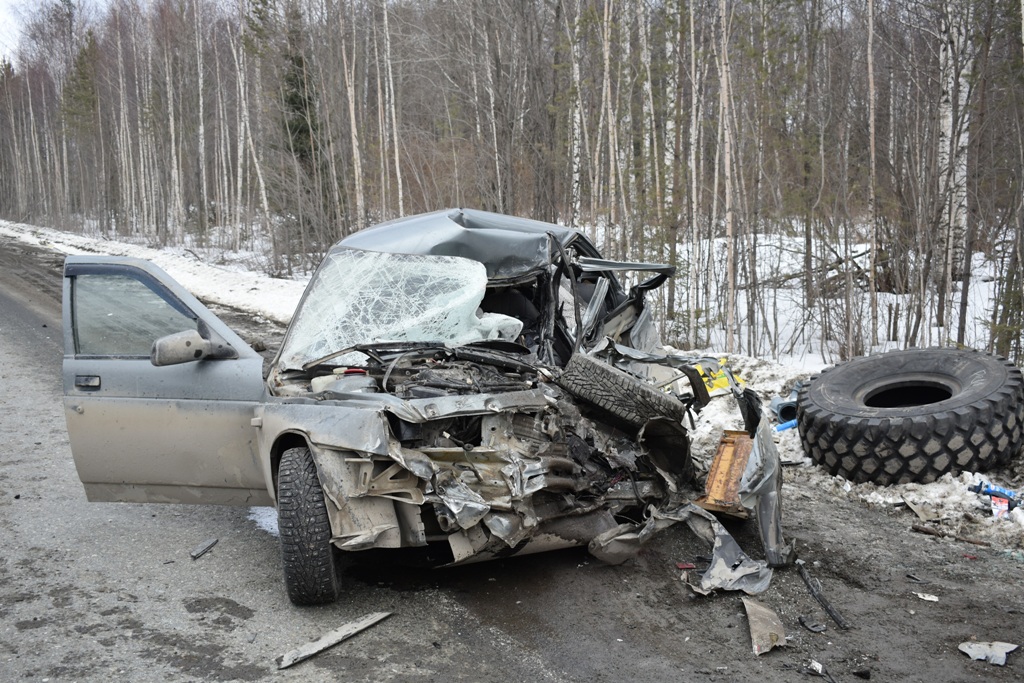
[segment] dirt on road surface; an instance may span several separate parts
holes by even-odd
[[[810,466],[785,469],[784,523],[806,567],[851,627],[843,631],[823,612],[794,568],[776,571],[769,589],[755,599],[778,613],[788,637],[786,646],[755,657],[740,594],[694,595],[680,579],[679,563],[699,564],[709,550],[681,524],[664,533],[625,566],[607,566],[577,549],[441,570],[427,570],[375,556],[355,557],[346,570],[344,594],[335,606],[303,610],[289,604],[282,582],[277,538],[260,527],[246,508],[86,503],[68,447],[61,402],[59,295],[62,257],[0,238],[0,505],[4,551],[0,559],[0,680],[251,681],[553,681],[802,680],[807,663],[816,660],[836,681],[1018,681],[1024,679],[1024,651],[1011,652],[1004,668],[968,658],[956,648],[966,640],[1024,642],[1024,564],[1008,552],[1024,545],[1019,531],[993,536],[993,548],[913,533],[917,517],[903,505],[868,505]],[[347,622],[381,610],[394,615],[361,634],[290,669],[278,672],[274,658]],[[234,313],[230,321],[246,339],[273,339],[277,332]],[[756,557],[760,551],[753,525],[730,525],[743,547]],[[209,537],[220,539],[212,551],[193,561],[188,552]],[[800,626],[800,618],[827,628],[816,634]],[[1020,487],[1019,464],[1003,478]],[[966,519],[963,534],[972,536],[982,525]]]

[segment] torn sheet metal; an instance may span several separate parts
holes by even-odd
[[[326,634],[317,640],[295,649],[277,658],[278,669],[284,669],[303,661],[371,627],[390,616],[391,612],[377,612],[368,615],[356,621],[347,624]]]
[[[589,545],[590,552],[603,561],[613,564],[620,564],[633,557],[639,552],[641,546],[655,534],[677,522],[686,522],[694,533],[712,545],[712,560],[708,569],[695,580],[687,573],[685,581],[697,592],[705,596],[715,590],[741,590],[750,595],[764,592],[769,586],[774,571],[764,562],[751,559],[745,554],[731,535],[711,513],[693,504],[689,504],[682,507],[666,511],[651,509],[649,518],[639,525],[623,524],[595,538]]]
[[[970,657],[974,660],[985,661],[991,664],[1001,666],[1005,666],[1007,654],[1017,649],[1018,645],[1010,643],[997,641],[991,642],[982,642],[969,641],[958,644],[958,649],[962,652]]]
[[[767,419],[762,416],[758,424],[754,440],[754,447],[738,491],[744,506],[755,510],[762,544],[768,564],[773,567],[789,566],[796,559],[795,545],[785,543],[782,528],[782,468]]]
[[[772,648],[786,645],[786,636],[784,627],[775,611],[750,598],[743,597],[742,601],[747,615],[753,653],[758,656],[772,649]]]

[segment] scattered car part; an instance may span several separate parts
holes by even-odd
[[[622,524],[594,538],[589,545],[590,553],[610,564],[620,564],[635,556],[643,545],[658,532],[678,522],[685,522],[696,535],[713,547],[709,567],[694,581],[687,572],[684,580],[695,592],[706,595],[716,590],[741,590],[751,595],[763,592],[769,587],[773,572],[765,561],[753,560],[744,553],[735,540],[711,513],[691,503],[671,510],[650,509],[648,520],[638,524]]]
[[[798,618],[799,623],[807,630],[813,633],[820,633],[825,632],[827,628],[825,624],[823,623],[813,621],[801,614]]]
[[[849,629],[848,623],[845,619],[839,612],[828,600],[824,595],[820,582],[816,579],[811,577],[807,569],[803,560],[797,559],[796,564],[799,574],[814,598],[816,599],[826,612],[836,623],[841,629],[845,630]]]
[[[278,669],[284,669],[303,661],[371,627],[390,616],[392,612],[378,612],[367,615],[356,621],[344,625],[326,634],[317,640],[295,649],[277,658]]]
[[[784,626],[775,611],[750,598],[743,597],[742,601],[745,609],[752,643],[752,650],[756,657],[774,648],[786,645],[786,636]]]
[[[974,660],[985,661],[991,664],[1001,666],[1005,666],[1007,654],[1017,649],[1018,645],[1010,643],[997,641],[989,642],[966,641],[958,645],[958,649],[970,657]]]
[[[824,665],[812,659],[805,662],[804,674],[805,673],[818,676],[824,679],[829,683],[837,683],[836,679],[828,672]]]
[[[190,553],[191,558],[195,560],[204,555],[208,552],[217,544],[219,539],[213,538],[205,541],[194,548]]]
[[[277,496],[280,540],[285,582],[290,599],[297,605],[314,605],[332,602],[337,599],[341,587],[338,567],[335,561],[336,550],[331,544],[331,525],[324,494],[311,453],[307,447],[296,447],[287,450],[282,456],[278,472]]]
[[[971,350],[948,348],[905,350],[858,358],[836,366],[811,379],[799,392],[798,415],[800,433],[806,455],[829,471],[857,483],[868,482],[885,485],[913,482],[929,483],[947,472],[983,471],[1006,462],[1024,446],[1024,378],[1019,368],[1001,357]]]
[[[707,510],[742,519],[748,518],[749,512],[740,501],[739,492],[742,478],[754,447],[754,442],[746,432],[726,430],[715,455],[706,480],[704,495],[700,496],[694,503]]]

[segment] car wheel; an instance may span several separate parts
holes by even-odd
[[[887,485],[914,482],[928,483],[948,472],[983,471],[1006,462],[1021,449],[1024,434],[1024,383],[1020,369],[1003,358],[971,350],[936,348],[904,350],[855,359],[825,371],[801,388],[798,397],[798,427],[806,455],[833,474],[855,481]]]
[[[640,379],[597,359],[581,354],[573,354],[556,382],[562,388],[606,413],[636,428],[642,427],[653,418],[666,417],[678,422],[685,418],[686,409],[682,402]]]
[[[281,459],[278,474],[278,517],[285,583],[289,597],[293,603],[300,606],[329,604],[338,598],[340,591],[340,581],[335,549],[330,542],[332,534],[323,491],[311,453],[305,446],[286,450]]]

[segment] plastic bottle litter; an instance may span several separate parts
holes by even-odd
[[[793,419],[786,422],[776,425],[773,429],[774,432],[781,432],[786,430],[791,429],[797,426],[797,419]]]
[[[1004,518],[1008,517],[1008,513],[1021,505],[1021,494],[1017,492],[986,482],[980,482],[976,484],[968,486],[969,491],[989,496],[991,499],[992,513],[994,518]]]

